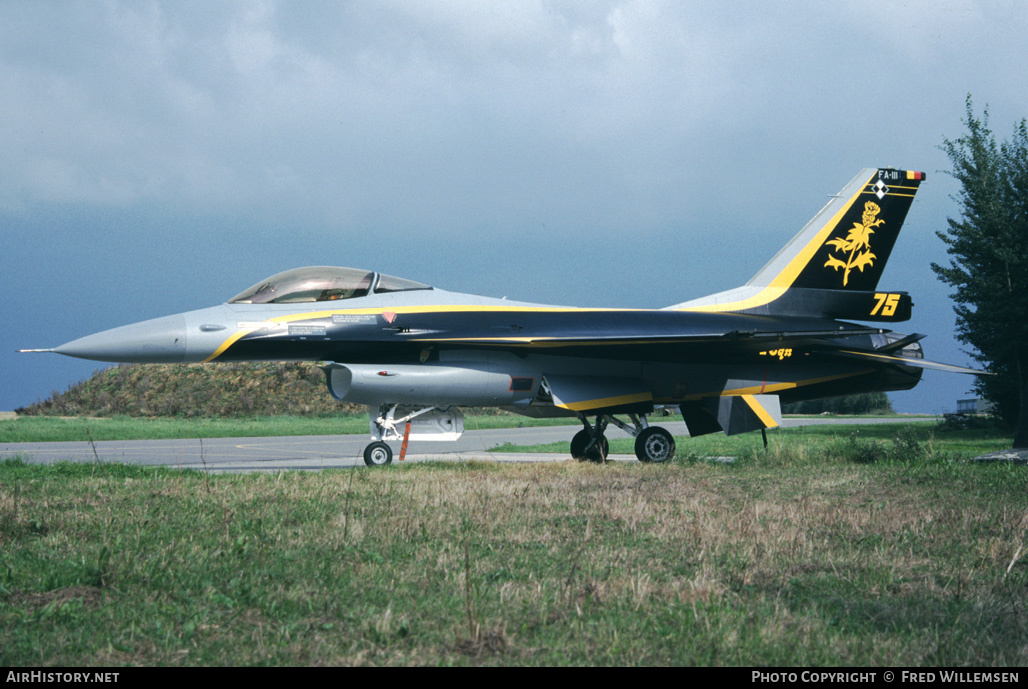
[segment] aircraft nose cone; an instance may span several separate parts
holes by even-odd
[[[63,344],[53,350],[57,353],[78,358],[117,363],[180,363],[184,361],[186,352],[186,322],[184,316],[179,314],[107,330]]]

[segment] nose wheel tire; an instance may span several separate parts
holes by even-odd
[[[363,455],[365,464],[369,466],[379,466],[391,463],[393,455],[392,450],[389,445],[383,442],[375,442],[368,445],[365,449]]]
[[[643,462],[666,462],[674,457],[676,448],[674,440],[671,434],[661,427],[652,426],[645,429],[636,437],[635,452],[638,459]]]

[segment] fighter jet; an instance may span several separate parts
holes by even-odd
[[[675,457],[675,440],[665,428],[647,423],[654,411],[678,410],[692,437],[719,431],[729,435],[779,426],[782,403],[866,392],[908,390],[918,383],[924,368],[970,373],[974,370],[924,360],[919,334],[903,335],[885,326],[910,319],[913,301],[905,291],[878,289],[879,279],[925,173],[872,167],[861,171],[744,286],[660,309],[577,308],[512,301],[447,291],[374,271],[334,267],[298,267],[260,281],[223,304],[104,331],[43,351],[106,362],[155,363],[264,361],[323,361],[329,393],[338,400],[368,405],[371,442],[363,453],[367,465],[388,464],[394,456],[389,442],[416,440],[456,440],[463,431],[462,407],[498,407],[533,417],[577,417],[583,426],[571,440],[571,456],[601,462],[608,453],[607,428],[611,423],[635,437],[635,453],[641,462],[663,462]]]

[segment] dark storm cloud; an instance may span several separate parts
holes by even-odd
[[[0,8],[0,207],[2,267],[19,294],[4,310],[14,327],[3,338],[2,367],[18,380],[4,387],[0,408],[16,406],[71,382],[49,362],[11,358],[16,347],[47,346],[106,327],[219,301],[263,276],[302,264],[360,265],[457,289],[554,303],[656,307],[745,282],[860,167],[880,165],[921,168],[930,173],[884,279],[918,297],[912,329],[931,332],[930,354],[959,363],[964,359],[951,340],[949,304],[926,265],[945,256],[932,233],[953,210],[940,139],[959,135],[966,93],[989,105],[999,133],[1028,113],[1028,87],[1020,75],[1028,13],[1022,2],[689,3],[652,1],[566,2],[111,2],[4,2]]]

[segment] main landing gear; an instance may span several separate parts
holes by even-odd
[[[573,437],[571,443],[571,454],[574,459],[598,462],[606,461],[609,445],[604,435],[607,426],[612,423],[636,438],[635,453],[638,459],[643,462],[664,462],[674,458],[676,449],[673,437],[664,427],[649,426],[645,415],[629,414],[632,424],[627,424],[611,415],[598,415],[592,426],[584,415],[579,416],[584,428]]]

